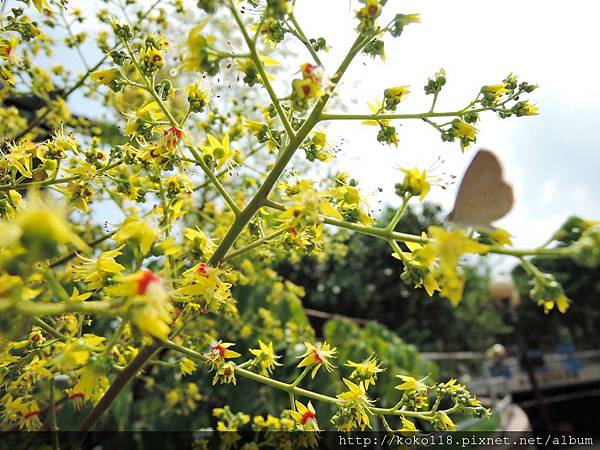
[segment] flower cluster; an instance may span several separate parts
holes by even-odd
[[[443,69],[428,80],[424,90],[433,103],[424,111],[404,112],[411,89],[400,80],[382,89],[369,114],[336,114],[333,109],[350,110],[350,102],[337,87],[361,54],[385,59],[385,39],[401,36],[406,26],[420,21],[419,15],[392,12],[389,23],[382,22],[393,2],[382,0],[360,0],[354,12],[358,34],[337,69],[330,68],[322,53],[335,43],[305,33],[290,0],[232,2],[197,0],[201,22],[182,0],[162,4],[133,0],[100,6],[93,17],[61,0],[32,0],[0,16],[0,247],[0,428],[38,429],[48,425],[48,416],[63,422],[71,409],[82,414],[94,408],[84,426],[94,425],[112,403],[120,427],[126,427],[132,398],[140,428],[159,427],[159,421],[228,403],[245,380],[264,386],[248,399],[248,409],[257,409],[266,389],[281,389],[289,405],[271,404],[279,417],[234,413],[227,405],[213,410],[217,429],[231,431],[225,447],[239,443],[237,432],[247,425],[256,431],[299,430],[299,442],[277,442],[290,448],[299,445],[317,446],[320,429],[366,430],[378,415],[388,430],[412,434],[425,421],[435,429],[452,430],[455,412],[486,416],[487,410],[458,382],[438,383],[408,368],[391,365],[385,350],[401,341],[394,333],[377,340],[377,348],[341,355],[349,341],[334,339],[318,342],[303,305],[304,289],[279,274],[283,265],[311,254],[334,264],[347,254],[347,233],[361,233],[389,244],[404,267],[403,282],[460,303],[466,279],[460,265],[464,254],[501,253],[520,257],[533,286],[529,295],[547,310],[565,311],[571,302],[556,276],[537,270],[535,256],[567,258],[589,268],[600,263],[600,232],[597,223],[572,217],[545,246],[530,250],[513,250],[508,230],[469,230],[436,226],[416,235],[396,231],[409,202],[424,199],[439,182],[431,170],[405,169],[395,189],[402,202],[390,223],[379,227],[371,213],[370,198],[349,173],[324,173],[338,151],[324,131],[328,121],[359,121],[377,127],[377,143],[398,146],[397,121],[416,118],[431,126],[447,141],[458,141],[464,151],[476,141],[480,117],[489,110],[502,117],[537,115],[537,107],[525,98],[537,87],[510,75],[499,83],[483,86],[474,101],[455,111],[440,112],[434,107],[447,81]],[[90,105],[74,114],[69,109],[74,97]],[[301,56],[286,47],[296,39]],[[327,379],[323,392],[308,390]],[[323,404],[337,409],[329,418]],[[191,30],[182,37],[181,28],[189,22]],[[389,377],[401,378],[394,391]],[[61,58],[51,57],[60,44]]]

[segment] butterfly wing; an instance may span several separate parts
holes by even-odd
[[[453,211],[450,216],[451,220],[460,223],[473,226],[489,227],[490,223],[503,217],[511,210],[514,200],[512,187],[504,181],[502,168],[498,159],[492,152],[482,149],[475,156],[469,166],[460,184]]]

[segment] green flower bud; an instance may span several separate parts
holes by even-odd
[[[117,66],[122,66],[127,59],[128,59],[128,55],[123,51],[114,50],[109,53],[109,55],[113,61]]]
[[[573,216],[568,218],[558,231],[554,234],[554,239],[563,243],[572,243],[578,240],[587,229],[597,224],[596,222],[586,220],[576,216]]]
[[[120,24],[116,21],[112,23],[113,30],[118,37],[126,41],[129,41],[133,39],[134,35],[132,31],[130,26],[127,24]]]
[[[586,267],[593,268],[600,265],[600,225],[595,225],[584,231],[580,239],[573,245],[572,249],[571,258],[577,263]]]
[[[215,0],[198,0],[197,3],[197,7],[201,9],[210,14],[215,13],[217,8],[217,1]]]
[[[163,101],[167,101],[171,94],[173,89],[171,81],[165,79],[158,83],[154,88],[156,92],[161,98]]]

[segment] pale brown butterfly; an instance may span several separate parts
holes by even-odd
[[[503,179],[503,170],[499,160],[491,151],[482,148],[476,154],[466,171],[460,184],[453,210],[447,218],[451,221],[476,228],[491,229],[491,223],[503,217],[511,210],[514,201],[513,188]]]

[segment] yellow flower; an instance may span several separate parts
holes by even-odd
[[[397,106],[410,91],[408,89],[409,85],[403,85],[401,86],[392,87],[384,90],[384,95],[385,109],[392,111],[396,110]]]
[[[439,425],[440,429],[445,430],[454,431],[456,430],[456,426],[453,421],[452,421],[448,415],[448,414],[443,411],[438,411],[435,416],[436,424]]]
[[[200,147],[204,155],[205,162],[211,167],[215,167],[219,170],[224,164],[228,164],[229,167],[233,167],[234,163],[234,158],[237,152],[230,149],[230,143],[229,136],[226,134],[221,142],[216,138],[210,134],[207,133],[208,145]]]
[[[191,374],[196,371],[197,367],[195,362],[188,358],[183,357],[179,362],[179,370],[181,374],[185,376]]]
[[[465,277],[460,268],[457,268],[455,272],[450,273],[444,275],[441,281],[442,285],[440,295],[446,298],[451,301],[454,306],[458,305],[462,299],[465,283],[466,282]]]
[[[315,447],[317,444],[317,433],[320,431],[318,425],[316,412],[310,400],[306,406],[296,400],[295,403],[295,410],[288,410],[288,412],[295,422],[295,427],[291,428],[292,431],[301,431],[298,435],[298,444],[302,447]]]
[[[172,321],[172,313],[174,309],[169,300],[169,296],[164,289],[161,278],[148,269],[133,274],[114,278],[117,284],[106,289],[107,293],[130,299],[129,303],[132,321],[143,333],[164,340],[168,338]]]
[[[112,68],[111,69],[107,69],[95,71],[90,74],[90,79],[95,82],[104,85],[108,85],[115,80],[121,77],[120,69]]]
[[[231,299],[231,294],[230,292],[231,284],[222,280],[226,274],[220,267],[210,267],[205,262],[201,262],[184,272],[182,282],[182,286],[177,289],[176,293],[182,296],[190,296],[193,298],[182,298],[181,301],[200,301],[204,302],[206,309],[213,312],[217,311]]]
[[[512,111],[518,116],[516,117],[527,116],[538,115],[539,111],[538,107],[526,101],[516,103],[512,109]]]
[[[431,186],[427,178],[427,174],[426,170],[421,171],[417,168],[409,169],[399,168],[405,175],[402,185],[402,193],[409,193],[410,195],[419,196],[419,200],[423,201],[427,194],[429,193]],[[396,192],[398,192],[398,186],[396,186]]]
[[[510,92],[507,88],[507,84],[504,82],[499,84],[483,86],[481,90],[484,95],[488,95],[496,99]]]
[[[57,363],[62,370],[67,371],[75,369],[87,364],[92,351],[99,351],[102,349],[101,344],[105,341],[104,337],[98,336],[91,334],[86,334],[80,338],[79,338],[68,341],[62,348]]]
[[[49,9],[49,5],[47,0],[32,0],[35,7],[38,11],[38,12],[42,13],[44,10],[45,9]]]
[[[317,418],[315,410],[310,400],[306,406],[297,400],[295,402],[296,410],[289,410],[290,415],[304,431],[319,431],[317,422]]]
[[[395,389],[403,391],[422,391],[427,389],[427,387],[422,380],[418,380],[411,376],[402,375],[395,376],[404,382],[399,385],[395,386]]]
[[[164,66],[164,58],[162,53],[160,50],[153,47],[148,47],[142,54],[142,59],[141,57],[142,64],[146,67],[148,71],[152,72],[158,70]]]
[[[306,351],[297,358],[303,358],[297,367],[313,367],[311,377],[314,378],[318,370],[323,365],[327,371],[330,372],[336,367],[329,361],[334,358],[337,351],[337,348],[331,348],[331,346],[325,342],[316,346],[315,346],[308,342],[305,342]]]
[[[432,248],[439,257],[441,270],[446,275],[454,273],[460,257],[466,253],[483,253],[487,251],[488,247],[468,237],[465,231],[459,227],[448,231],[441,227],[435,226],[429,228],[429,235],[433,238],[426,246]]]
[[[57,245],[72,244],[80,250],[85,251],[89,250],[87,244],[73,232],[66,218],[66,211],[52,204],[44,203],[36,191],[29,192],[30,201],[26,206],[19,210],[11,222],[0,222],[0,249],[12,249],[19,255],[26,248],[26,256],[32,258],[48,258],[58,254]]]
[[[177,147],[182,140],[186,140],[184,131],[176,126],[171,126],[171,127],[164,129],[163,132],[162,146],[169,152],[173,152]]]
[[[359,17],[364,17],[377,18],[381,14],[382,8],[378,0],[367,0],[364,7],[360,9],[358,13]]]
[[[11,87],[15,85],[15,80],[12,74],[6,67],[2,66],[0,66],[0,79],[2,79],[7,85],[11,86]]]
[[[209,20],[204,20],[190,30],[187,40],[187,45],[189,53],[184,63],[184,68],[188,70],[198,70],[215,75],[219,68],[218,65],[219,57],[217,52],[213,50],[213,45],[217,38],[212,35],[203,35],[202,32]]]
[[[209,361],[212,366],[218,366],[228,358],[236,358],[242,355],[241,354],[232,350],[228,349],[236,344],[232,343],[219,341],[216,343],[211,345],[211,349],[208,355]]]
[[[470,140],[474,140],[476,137],[477,129],[472,125],[460,120],[461,119],[457,119],[452,122],[453,127],[456,131],[459,137],[464,137]]]
[[[6,151],[0,150],[0,162],[5,161],[12,172],[16,171],[22,176],[28,178],[32,178],[32,156],[33,156],[29,150],[29,141],[22,141],[19,143],[13,143],[8,145],[8,149]]]
[[[438,256],[440,273],[435,275],[441,286],[441,295],[451,300],[453,304],[459,303],[462,297],[465,280],[458,264],[461,256],[466,253],[485,253],[489,247],[468,237],[463,229],[458,228],[448,231],[438,226],[432,226],[428,228],[432,239],[424,246],[416,246],[410,261],[414,261],[422,267],[429,269]],[[434,286],[430,279],[430,287]]]
[[[157,236],[157,231],[145,223],[142,219],[137,216],[128,216],[125,220],[118,231],[114,234],[113,239],[119,244],[130,240],[134,240],[139,242],[141,253],[145,256],[150,250]]]
[[[6,60],[12,64],[18,63],[20,58],[17,55],[15,51],[19,43],[19,41],[17,37],[13,35],[7,39],[0,39],[0,57]]]
[[[476,134],[478,130],[472,125],[459,119],[455,119],[452,123],[452,130],[455,134],[460,139],[461,149],[464,150],[470,146],[472,142],[476,141]]]
[[[396,16],[396,20],[399,20],[403,26],[413,23],[421,23],[420,14],[399,14]]]
[[[359,363],[356,363],[348,360],[345,366],[354,368],[354,370],[349,377],[352,379],[356,379],[361,382],[364,382],[365,388],[368,390],[370,384],[375,384],[377,379],[377,374],[385,370],[380,368],[381,363],[377,361],[375,354],[372,354],[365,360]]]
[[[400,99],[407,94],[411,92],[408,89],[409,85],[401,85],[403,86],[398,86],[390,88],[388,88],[384,91],[384,95],[387,97],[400,98]]]
[[[570,305],[570,301],[563,292],[553,299],[546,300],[542,300],[538,301],[538,304],[542,305],[546,314],[548,313],[556,306],[559,311],[564,314],[568,309]]]
[[[74,267],[75,273],[80,277],[88,284],[89,289],[96,290],[102,288],[106,279],[113,274],[120,275],[122,270],[126,268],[113,259],[122,254],[121,250],[124,246],[124,244],[112,250],[103,252],[96,258],[88,258],[78,255],[84,262]]]
[[[226,362],[221,365],[218,368],[213,379],[213,386],[218,382],[222,384],[232,383],[232,384],[236,385],[235,370],[235,364],[232,362]]]
[[[370,428],[369,407],[372,407],[373,401],[368,398],[366,394],[366,390],[362,381],[358,385],[349,380],[344,378],[343,381],[345,383],[349,390],[337,395],[337,398],[343,401],[346,407],[348,407],[353,410],[355,423],[363,430],[367,427]]]
[[[249,352],[255,356],[254,365],[258,365],[260,369],[260,374],[266,376],[271,374],[275,366],[281,366],[282,364],[278,363],[277,359],[281,357],[277,355],[274,352],[272,341],[268,345],[259,340],[259,349],[250,349]]]
[[[404,436],[413,436],[417,430],[415,424],[403,416],[401,416],[402,427],[398,429],[398,433],[399,432]]]
[[[255,121],[250,120],[245,122],[245,125],[246,129],[255,134],[257,134],[265,131],[268,130],[268,126],[266,123]]]
[[[410,252],[392,253],[392,257],[401,260],[405,266],[405,271],[402,276],[404,281],[410,281],[415,287],[419,287],[423,286],[430,297],[437,291],[441,289],[433,272],[433,265],[436,258],[435,249],[430,248],[418,243],[410,242],[405,242],[405,245],[409,248]],[[426,240],[428,236],[423,232],[421,237]]]
[[[89,400],[92,404],[96,404],[103,396],[109,385],[109,379],[104,375],[98,372],[96,368],[90,364],[88,364],[81,369],[79,381],[76,384],[71,390],[71,394],[77,393],[82,395],[85,400]]]
[[[294,94],[296,95],[298,99],[302,100],[319,97],[322,93],[320,84],[312,78],[307,78],[303,79],[297,79],[292,81],[292,86]]]
[[[193,84],[188,86],[185,90],[189,104],[192,112],[200,112],[204,111],[204,109],[210,102],[211,95],[208,89],[207,89],[202,86],[202,82],[203,81],[199,80]]]
[[[34,327],[30,333],[29,334],[28,338],[31,343],[34,347],[38,347],[42,345],[45,341],[45,338],[42,333],[40,328]]]

